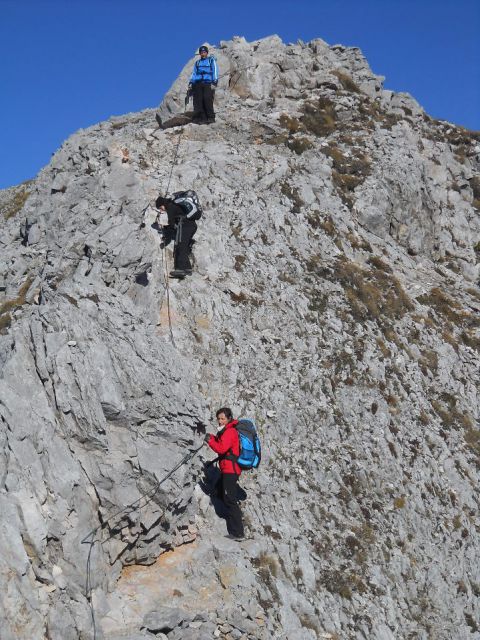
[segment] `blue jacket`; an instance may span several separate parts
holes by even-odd
[[[204,82],[210,84],[216,84],[218,81],[218,69],[216,60],[212,55],[204,59],[200,59],[195,62],[192,74],[190,79],[190,83]]]

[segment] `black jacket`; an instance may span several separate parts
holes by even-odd
[[[168,198],[164,198],[160,196],[156,201],[156,206],[158,209],[161,205],[165,206],[166,211],[168,216],[168,222],[169,226],[176,226],[179,219],[186,217],[186,213],[184,209],[179,205],[175,204],[172,200]]]

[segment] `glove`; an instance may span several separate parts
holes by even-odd
[[[211,437],[211,434],[207,433],[206,433],[204,437],[204,442],[207,443],[208,443]]]

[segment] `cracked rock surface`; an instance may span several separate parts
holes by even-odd
[[[479,501],[480,195],[480,134],[429,117],[411,95],[383,90],[383,78],[373,73],[359,49],[317,41],[287,45],[274,36],[251,43],[236,37],[215,49],[222,77],[216,92],[216,124],[156,129],[154,109],[118,117],[72,134],[34,180],[0,192],[2,232],[0,239],[0,615],[2,640],[87,640],[96,637],[100,639],[257,639],[448,640],[480,637]],[[225,539],[225,526],[201,486],[202,461],[214,457],[204,450],[157,489],[157,484],[189,451],[199,447],[218,405],[256,420],[265,452],[260,469],[240,478],[248,498],[241,503],[250,538],[241,543]],[[171,247],[162,253],[152,203],[166,189],[177,144],[170,191],[195,188],[206,211],[196,236],[194,275],[166,286],[166,274],[173,263]],[[164,121],[182,111],[191,60],[158,107]],[[93,546],[81,542],[96,528]]]

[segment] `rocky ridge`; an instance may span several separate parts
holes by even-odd
[[[197,447],[217,405],[232,404],[236,413],[256,418],[266,452],[260,471],[241,479],[248,496],[243,508],[252,539],[239,545],[224,539],[224,526],[198,484],[204,453],[160,487],[151,501],[105,524],[91,554],[91,592],[97,638],[262,638],[443,639],[480,637],[478,548],[479,370],[480,135],[429,117],[412,97],[385,90],[359,50],[318,41],[285,45],[276,36],[251,43],[237,37],[215,49],[222,75],[216,97],[217,122],[213,125],[156,130],[153,109],[113,119],[72,135],[33,181],[1,192],[0,331],[1,505],[0,552],[2,640],[94,638],[91,610],[86,594],[88,545],[80,543],[90,531],[151,489],[187,451]],[[165,268],[151,204],[168,183],[172,158],[179,143],[170,190],[194,187],[207,211],[197,233],[195,274],[165,287]],[[190,60],[159,108],[163,119],[182,110]]]

